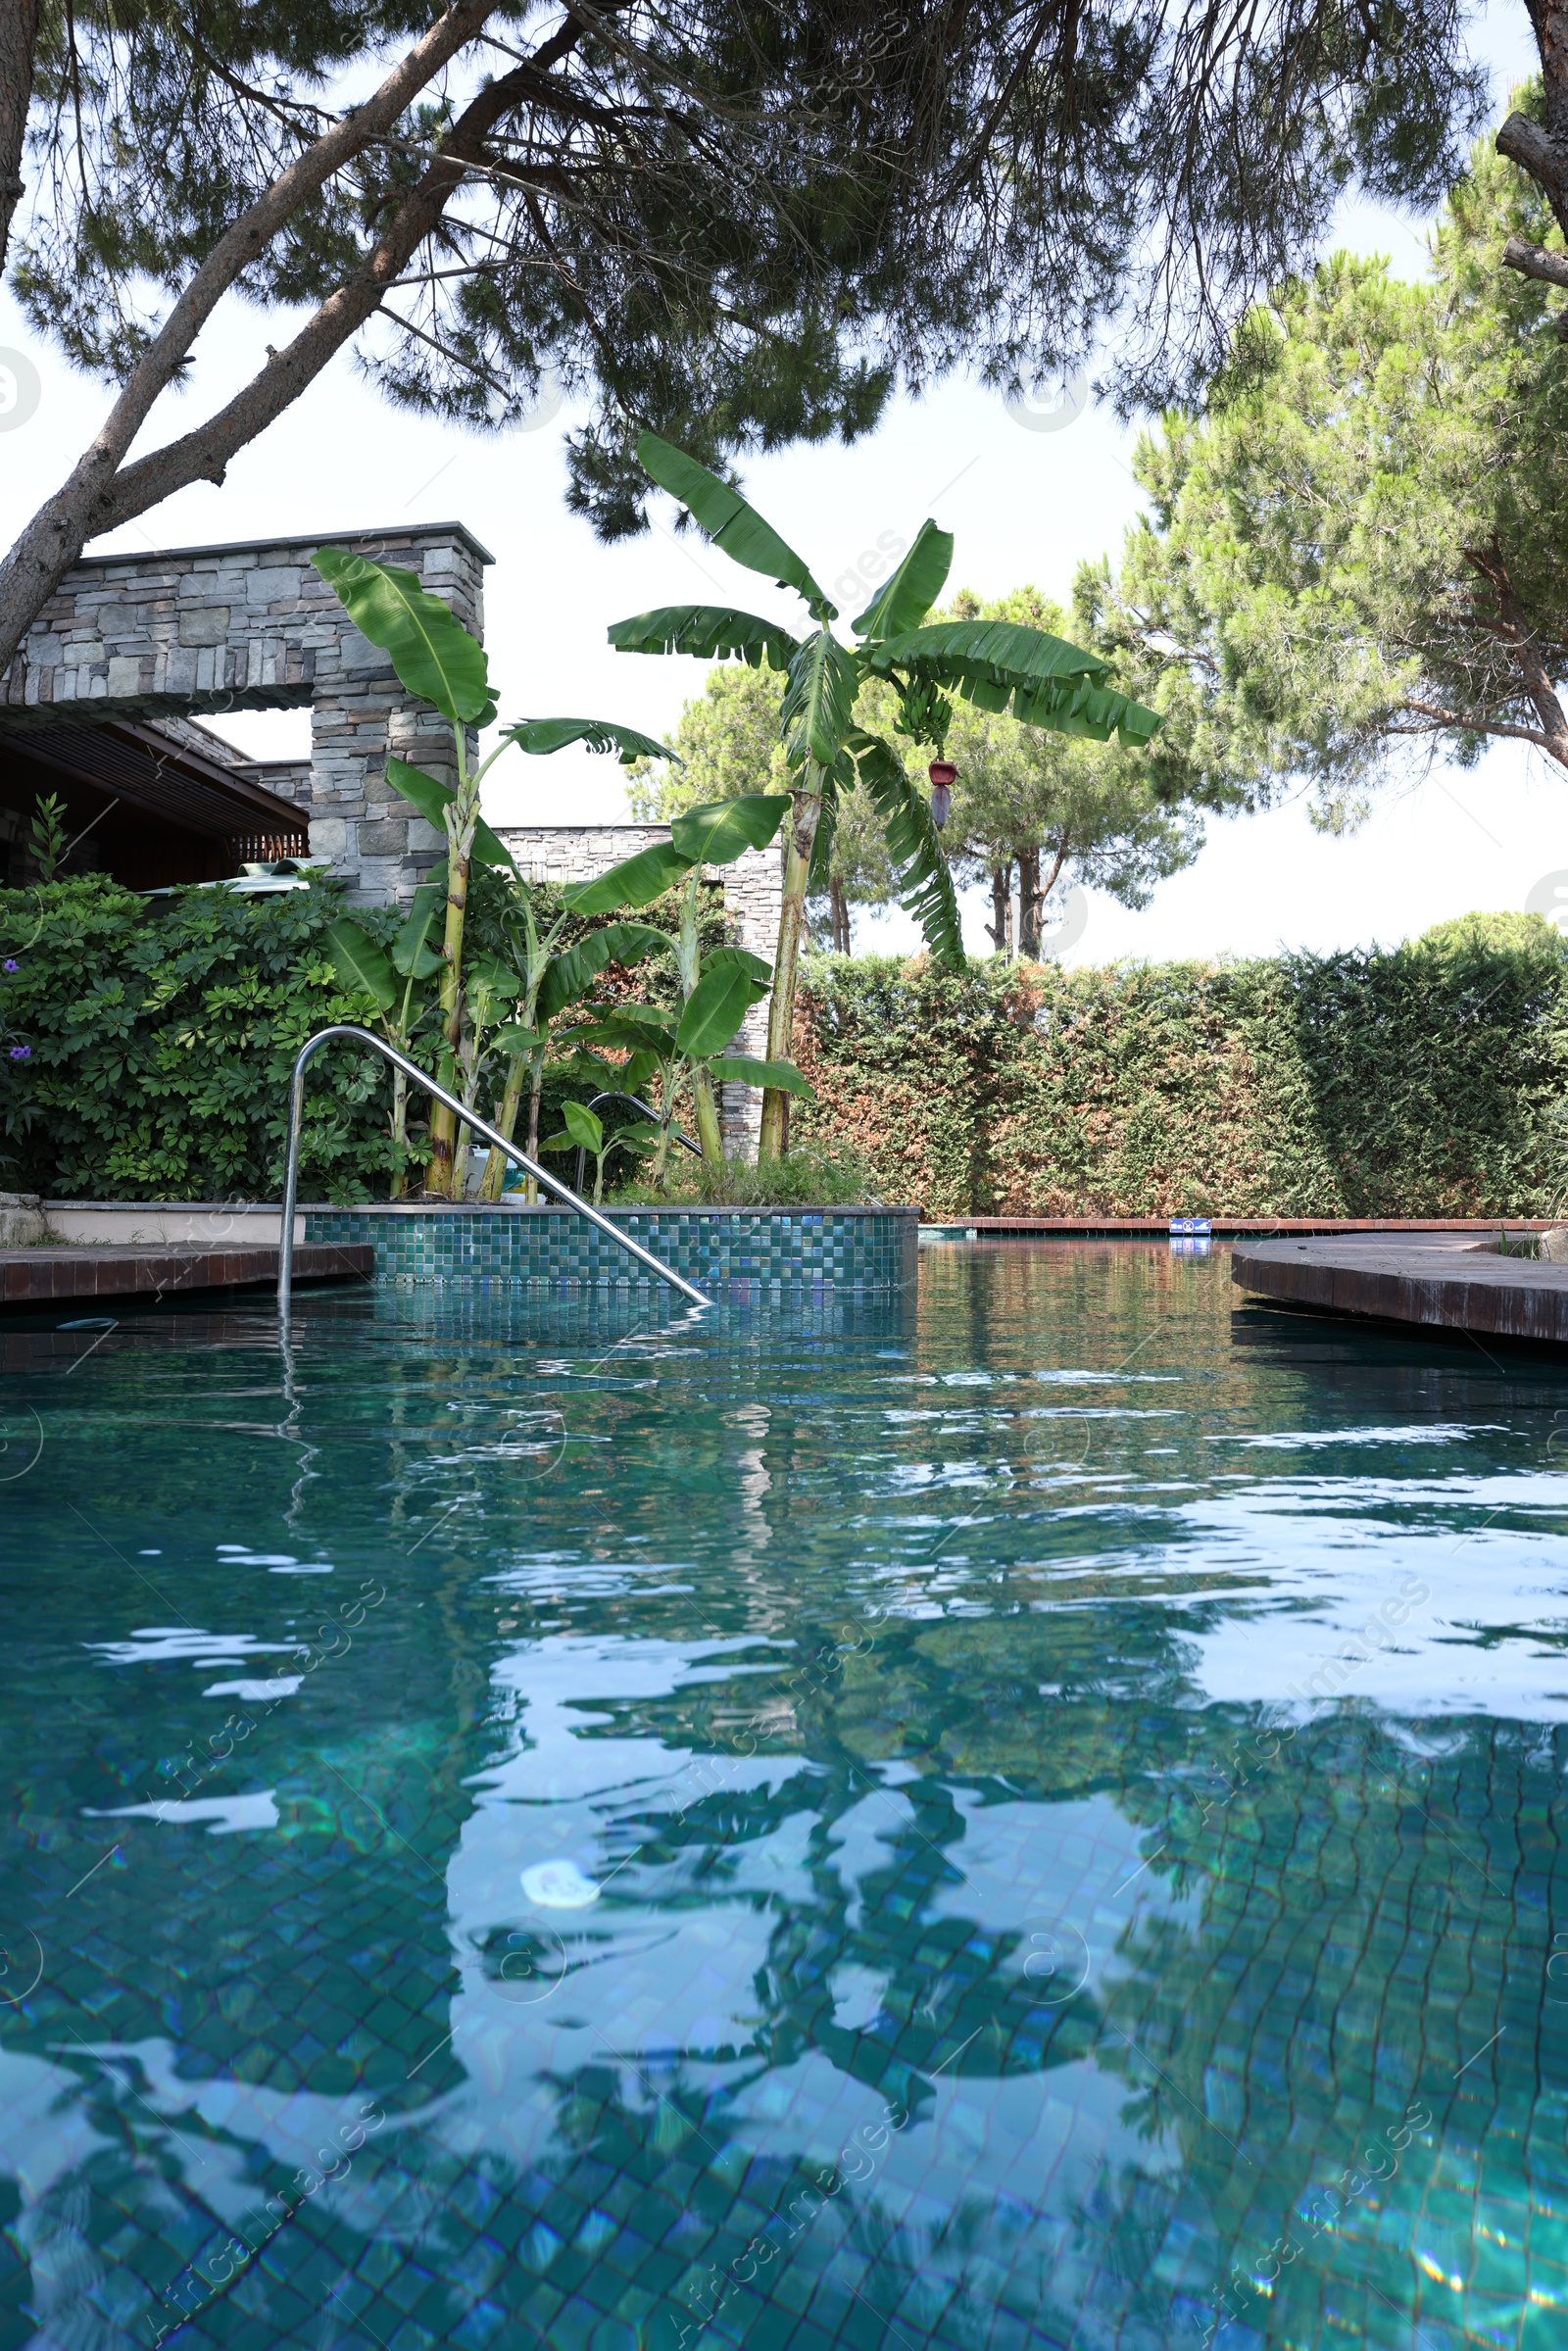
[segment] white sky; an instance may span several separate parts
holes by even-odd
[[[487,576],[487,641],[504,715],[603,714],[663,732],[702,684],[705,663],[613,655],[604,640],[609,622],[660,603],[724,599],[795,621],[796,603],[688,535],[672,538],[667,506],[648,538],[607,550],[564,509],[562,435],[570,411],[498,442],[390,411],[360,379],[344,355],[277,425],[234,461],[224,487],[195,486],[98,547],[158,547],[318,530],[324,537],[406,519],[465,521],[498,559]],[[1498,745],[1470,772],[1438,765],[1418,788],[1385,801],[1359,835],[1339,843],[1313,834],[1299,807],[1214,823],[1198,863],[1162,884],[1141,915],[1090,893],[1087,923],[1066,959],[1077,962],[1393,943],[1474,907],[1520,907],[1537,881],[1568,865],[1568,782],[1523,746]],[[801,551],[847,612],[858,608],[833,585],[882,539],[906,541],[928,513],[956,535],[953,581],[991,596],[1027,580],[1064,597],[1079,559],[1117,551],[1141,498],[1128,467],[1132,435],[1092,407],[1065,430],[1028,431],[975,384],[955,379],[918,402],[899,398],[874,435],[851,448],[798,449],[747,465],[747,493]],[[0,346],[25,350],[43,375],[43,401],[26,426],[0,437],[0,529],[8,539],[70,468],[102,418],[106,395],[31,332],[0,292]],[[486,790],[492,822],[612,820],[626,813],[618,766],[569,752],[548,761],[502,761]],[[186,429],[260,364],[265,343],[284,340],[278,317],[225,305],[199,346],[191,388],[158,410],[145,446]],[[1356,205],[1342,213],[1337,243],[1391,254],[1401,272],[1421,272],[1420,222]],[[1523,6],[1494,4],[1485,14],[1483,48],[1494,66],[1497,101],[1534,64]],[[254,757],[290,757],[308,747],[307,713],[241,713],[222,726]],[[914,943],[914,927],[898,911],[857,918],[857,945],[902,949]],[[984,953],[987,898],[971,891],[964,904],[967,942]]]

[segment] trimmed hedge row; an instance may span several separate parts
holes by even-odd
[[[1541,917],[1486,916],[1452,922],[1395,952],[1062,970],[1054,965],[976,964],[962,977],[895,958],[810,957],[795,1050],[819,1098],[797,1112],[797,1130],[843,1135],[864,1154],[885,1197],[919,1201],[928,1214],[1443,1216],[1559,1214],[1568,1204],[1568,949]]]
[[[1540,1215],[1568,1209],[1568,948],[1540,917],[1466,917],[1393,953],[1081,969],[976,962],[961,977],[899,958],[809,956],[795,1050],[819,1098],[795,1107],[795,1133],[844,1138],[865,1156],[882,1197],[919,1202],[929,1214]],[[287,1077],[300,1042],[319,1025],[370,1016],[369,1003],[339,988],[321,936],[342,903],[334,884],[264,899],[194,890],[152,904],[99,877],[1,895],[0,1046],[0,1187],[76,1198],[269,1199],[280,1189]],[[303,1164],[308,1195],[347,1200],[385,1196],[391,1175],[385,1064],[332,1052],[313,1065]],[[472,912],[479,943],[493,914],[480,891]],[[663,995],[673,976],[654,964],[646,975]],[[545,1133],[560,1109],[548,1086]],[[364,917],[390,932],[395,915]]]

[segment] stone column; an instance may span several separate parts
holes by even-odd
[[[525,878],[558,884],[590,879],[653,844],[669,839],[669,827],[662,823],[596,826],[507,828],[500,834]],[[709,877],[722,886],[724,910],[736,942],[772,963],[783,893],[783,854],[776,843],[761,851],[748,851],[730,864],[710,869]],[[721,1126],[726,1151],[731,1157],[755,1158],[760,1123],[760,1092],[730,1082],[721,1089]],[[760,1058],[765,1054],[768,1004],[766,998],[748,1013],[731,1050]]]

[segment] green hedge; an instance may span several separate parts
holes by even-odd
[[[342,906],[341,891],[326,881],[305,891],[255,898],[198,889],[154,902],[95,876],[0,896],[0,953],[18,967],[0,980],[0,1022],[7,1039],[1,1179],[6,1187],[59,1198],[257,1200],[280,1195],[288,1076],[305,1037],[329,1021],[367,1019],[369,1001],[340,989],[321,936]],[[312,1065],[302,1163],[306,1197],[361,1200],[387,1191],[391,1166],[384,1066],[364,1054],[325,1053]],[[28,1047],[26,1060],[10,1058],[15,1042]]]
[[[254,898],[200,888],[150,901],[98,875],[0,896],[0,1188],[75,1199],[256,1200],[281,1196],[288,1076],[301,1043],[320,1026],[342,1019],[376,1026],[373,1001],[340,988],[323,938],[344,904],[340,884],[318,878],[308,890]],[[359,1048],[327,1049],[311,1063],[302,1152],[302,1197],[349,1201],[387,1197],[393,1170],[388,1065]],[[474,873],[467,934],[472,945],[496,952],[505,893],[496,875]],[[662,955],[639,969],[636,984],[663,1003],[676,1000],[673,955]],[[583,1089],[563,1077],[545,1083],[541,1134],[559,1131],[564,1098]],[[727,934],[715,894],[699,924],[704,946],[718,945]],[[356,907],[356,918],[389,941],[399,915]],[[558,894],[542,888],[534,896],[543,923],[557,911]],[[434,1067],[434,1035],[420,1032],[413,1056]],[[671,928],[672,902],[659,901],[643,917]],[[611,968],[602,992],[612,996],[630,984]],[[567,945],[592,924],[573,920],[562,938]],[[409,1127],[417,1139],[423,1114],[413,1102]]]
[[[885,1198],[918,1201],[928,1214],[1439,1216],[1560,1214],[1568,1204],[1568,953],[1555,929],[1537,916],[1465,917],[1395,952],[1062,970],[1054,965],[975,964],[961,977],[894,958],[809,957],[796,1053],[819,1091],[793,1130],[842,1135],[863,1153]]]
[[[884,1197],[919,1202],[930,1214],[1555,1215],[1568,1207],[1568,950],[1540,917],[1471,917],[1391,954],[1081,969],[977,962],[961,977],[894,958],[809,957],[796,1051],[820,1099],[795,1110],[795,1132],[844,1137],[863,1154]],[[273,1199],[279,1193],[288,1071],[304,1037],[333,1019],[368,1020],[371,1005],[338,987],[321,936],[343,902],[334,883],[265,899],[195,889],[154,903],[95,876],[0,897],[0,1185],[59,1198]],[[344,1051],[312,1065],[304,1160],[307,1198],[383,1198],[391,1175],[386,1066]],[[481,945],[496,914],[480,876],[472,926]],[[663,956],[645,975],[662,997],[675,985]],[[559,1083],[547,1088],[545,1134],[559,1124]]]

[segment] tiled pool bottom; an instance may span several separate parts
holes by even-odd
[[[1558,1371],[1233,1313],[1226,1266],[1134,1245],[992,1247],[929,1256],[918,1290],[830,1322],[763,1313],[643,1323],[642,1310],[403,1290],[300,1299],[286,1364],[269,1318],[227,1315],[9,1340],[0,1391],[0,1545],[7,1594],[0,2001],[0,2345],[81,2351],[172,2343],[411,2351],[439,2344],[686,2351],[694,2344],[914,2349],[1558,2345],[1568,2285],[1568,1972],[1562,1480],[1548,1447],[1568,1388]]]
[[[610,1209],[611,1220],[674,1270],[717,1297],[891,1290],[914,1280],[919,1211],[914,1208],[760,1209]],[[576,1212],[550,1207],[418,1207],[307,1208],[306,1241],[373,1246],[378,1280],[422,1284],[512,1285],[658,1291],[664,1286]]]

